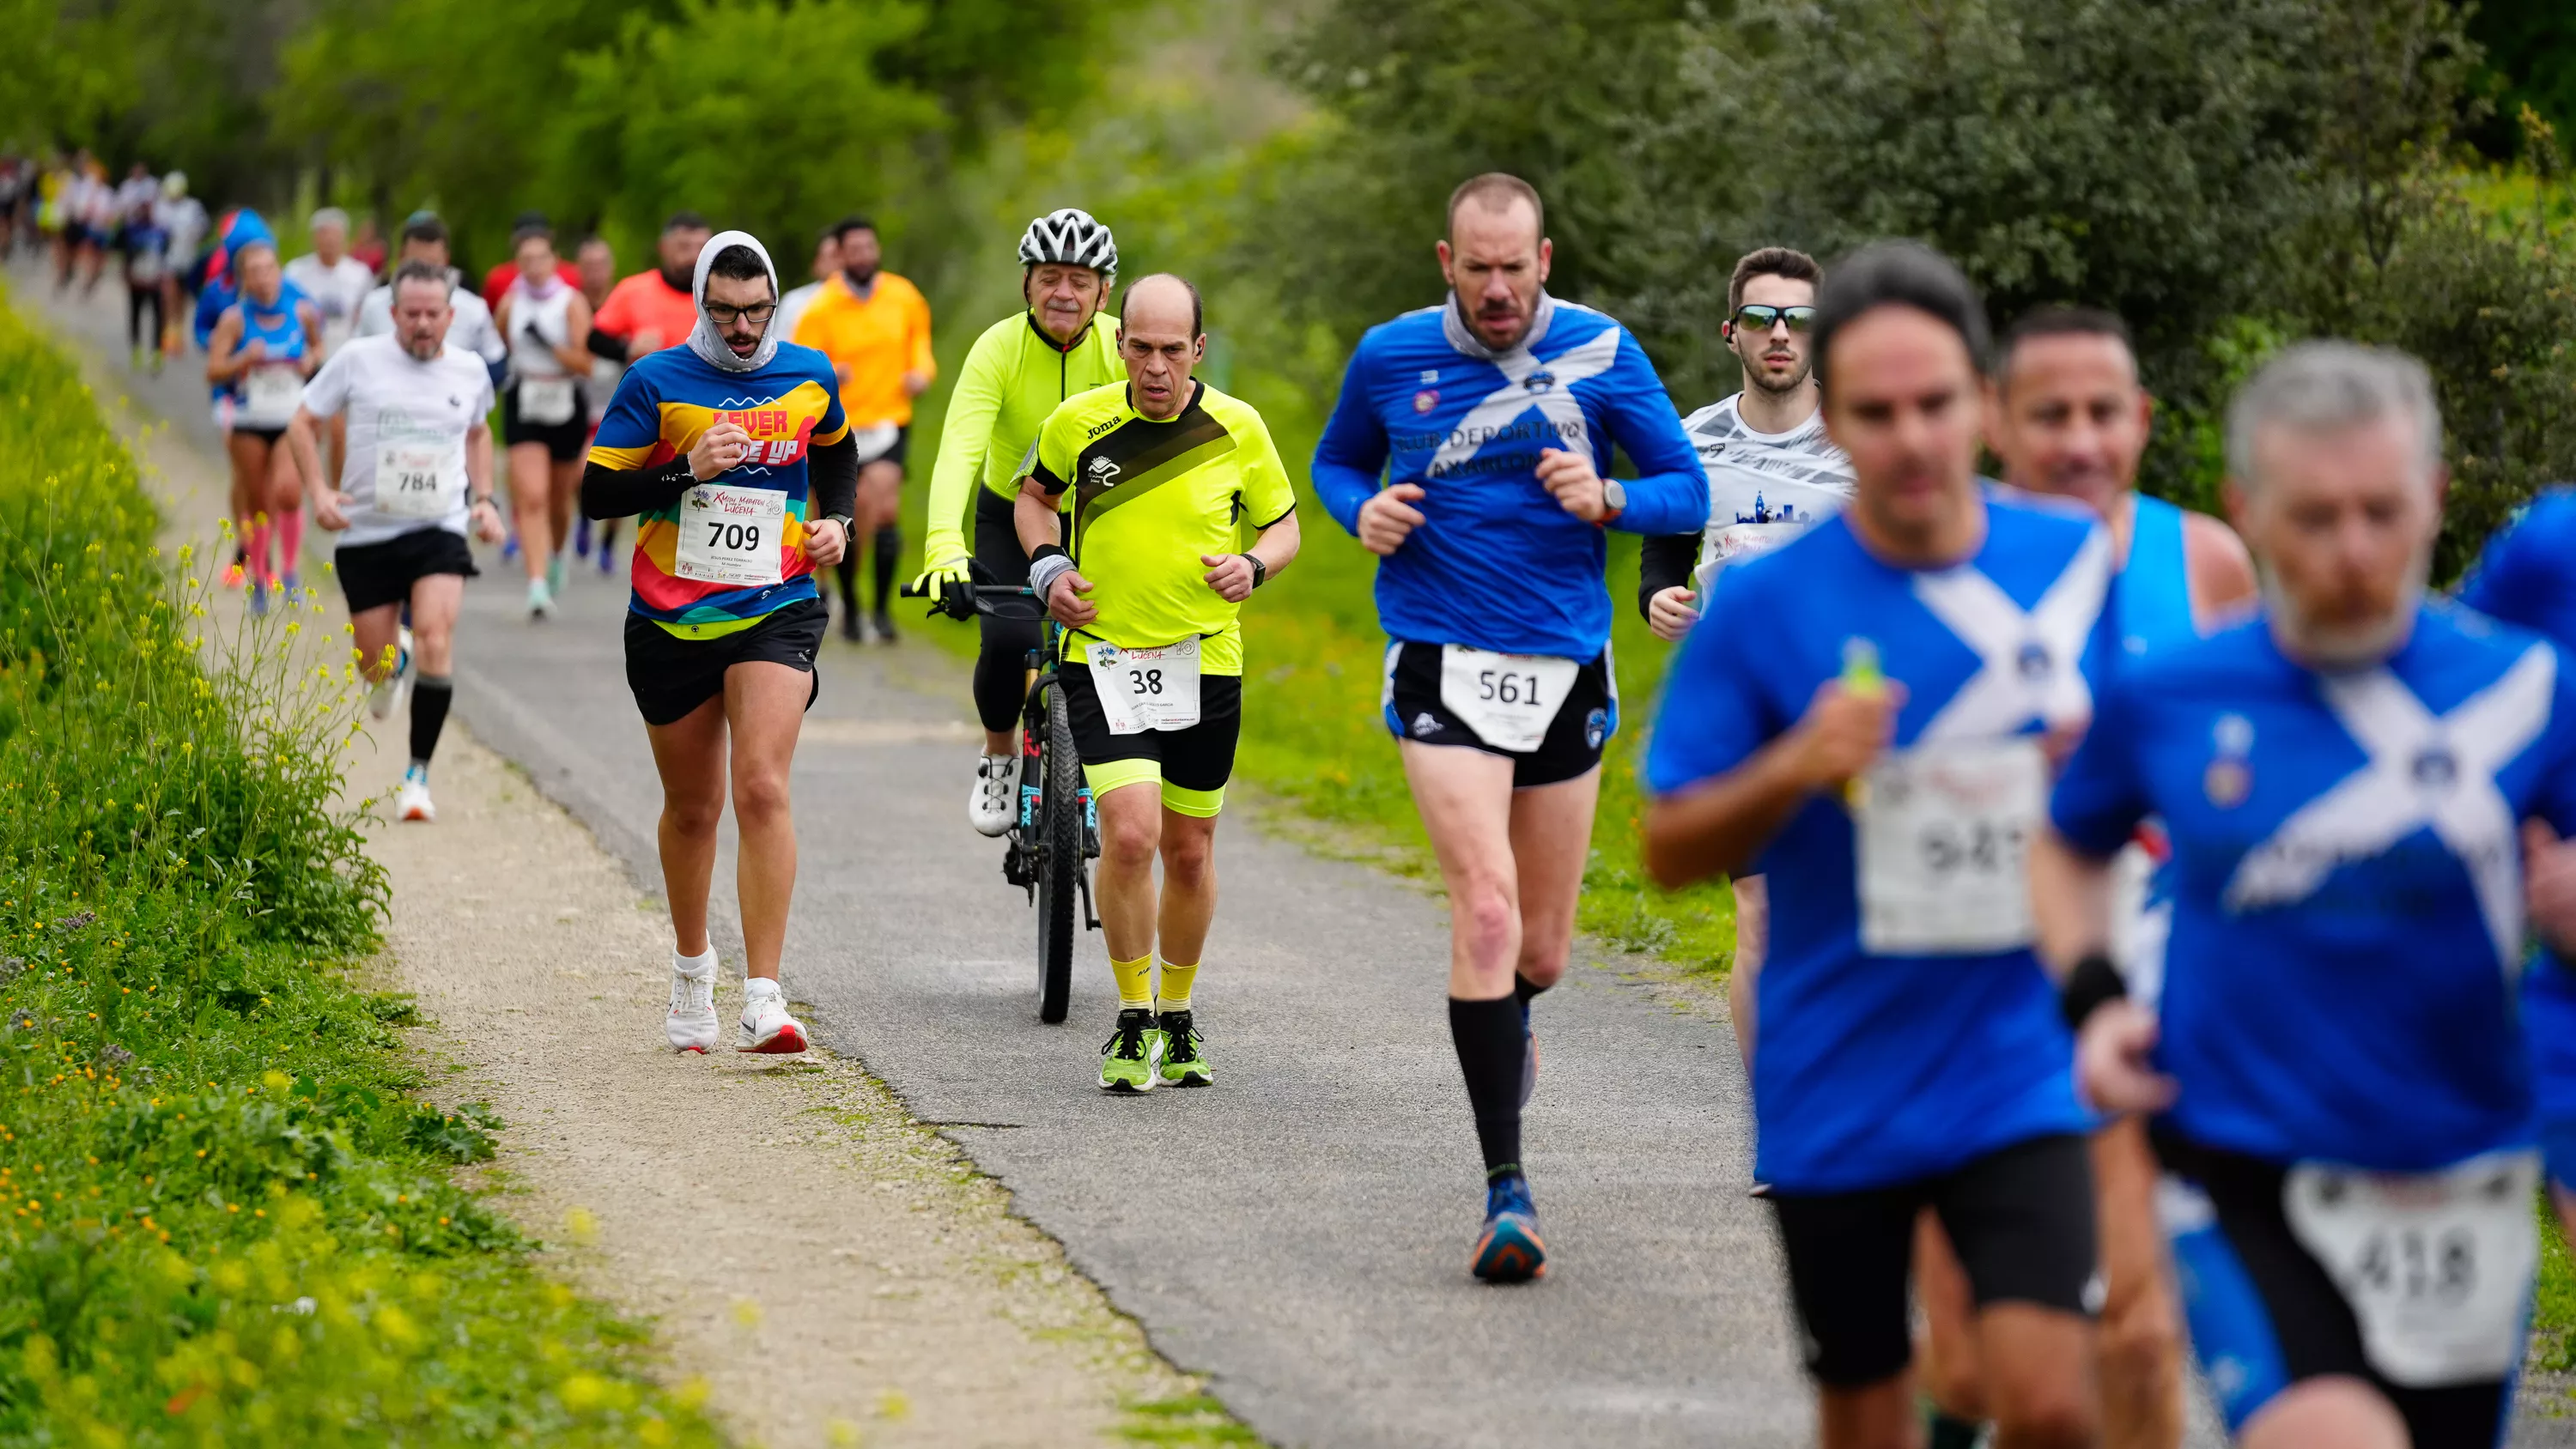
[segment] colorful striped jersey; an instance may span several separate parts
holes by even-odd
[[[621,470],[656,467],[687,453],[706,430],[721,422],[734,422],[753,440],[748,461],[689,490],[675,505],[641,515],[632,565],[631,609],[683,638],[714,637],[748,627],[780,607],[817,596],[803,542],[809,491],[808,448],[841,440],[849,431],[829,361],[811,348],[782,344],[767,365],[746,373],[721,372],[686,346],[669,347],[638,360],[624,374],[602,420],[590,456],[600,466]],[[777,551],[774,581],[766,559],[745,554],[745,544]],[[712,529],[709,540],[682,528]],[[752,529],[770,532],[774,540],[760,540]],[[783,492],[783,502],[759,496]]]

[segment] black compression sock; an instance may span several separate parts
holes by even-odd
[[[839,591],[846,616],[854,619],[858,615],[857,592],[858,555],[855,549],[848,549],[834,566]]]
[[[875,611],[881,614],[888,610],[902,551],[902,537],[898,525],[886,525],[875,532],[873,540],[875,575]]]
[[[1453,1040],[1466,1082],[1479,1140],[1488,1172],[1517,1167],[1520,1157],[1520,1094],[1526,1044],[1519,1002],[1513,996],[1490,1000],[1463,1000],[1452,996],[1448,1003]]]
[[[413,763],[425,769],[433,755],[452,701],[453,685],[451,677],[422,675],[415,680],[410,707],[410,751]]]
[[[1515,972],[1514,995],[1516,1000],[1524,1006],[1536,996],[1551,988],[1535,984]]]
[[[1928,1449],[1975,1449],[1983,1430],[1982,1423],[1956,1418],[1936,1408],[1928,1416]]]

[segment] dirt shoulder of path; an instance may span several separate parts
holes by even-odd
[[[371,847],[393,886],[383,954],[368,967],[379,985],[413,993],[426,1024],[411,1034],[440,1103],[484,1102],[503,1120],[498,1158],[480,1170],[500,1208],[546,1245],[540,1262],[586,1293],[653,1321],[673,1378],[703,1380],[708,1408],[744,1444],[997,1446],[1250,1441],[1065,1259],[1062,1246],[1012,1213],[1008,1193],[857,1065],[818,1049],[803,1059],[674,1055],[660,1037],[672,938],[667,915],[583,827],[451,717],[437,755],[435,825],[372,825]],[[165,512],[165,543],[219,547],[227,467],[161,421],[85,334],[90,321],[24,298],[74,353]],[[403,717],[356,741],[347,766],[349,795],[388,797],[401,767]],[[316,639],[336,639],[346,618],[317,557],[306,571],[330,605]],[[228,593],[211,602],[227,633],[243,605]],[[717,993],[727,1024],[740,1007],[738,976]]]
[[[584,1290],[657,1319],[678,1369],[707,1379],[711,1406],[746,1439],[776,1446],[857,1442],[938,1445],[1047,1445],[1115,1439],[1130,1405],[1195,1393],[1065,1260],[1060,1245],[1011,1214],[1006,1193],[855,1064],[816,1050],[806,1062],[738,1055],[675,1056],[658,1037],[668,986],[669,921],[583,829],[498,757],[451,723],[435,769],[439,816],[435,825],[377,826],[372,850],[394,882],[385,967],[438,1026],[418,1034],[422,1050],[449,1063],[434,1091],[443,1102],[487,1101],[508,1125],[497,1163],[508,1211],[551,1245],[546,1256]],[[738,1012],[738,981],[719,989],[719,1012]]]

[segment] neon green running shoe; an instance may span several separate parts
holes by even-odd
[[[1161,1083],[1170,1087],[1201,1087],[1213,1084],[1212,1066],[1204,1052],[1203,1038],[1194,1025],[1192,1012],[1185,1010],[1163,1013],[1160,1018],[1160,1032],[1163,1042],[1158,1071]]]
[[[1155,1025],[1155,1015],[1148,1009],[1120,1010],[1112,1037],[1103,1045],[1098,1084],[1105,1092],[1138,1093],[1150,1091],[1155,1084],[1161,1034]]]

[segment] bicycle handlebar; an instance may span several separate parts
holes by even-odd
[[[899,586],[899,597],[929,600],[932,612],[964,620],[980,613],[1034,621],[1044,617],[1044,607],[1032,588],[1024,584],[993,584],[947,581],[935,597],[912,581]]]

